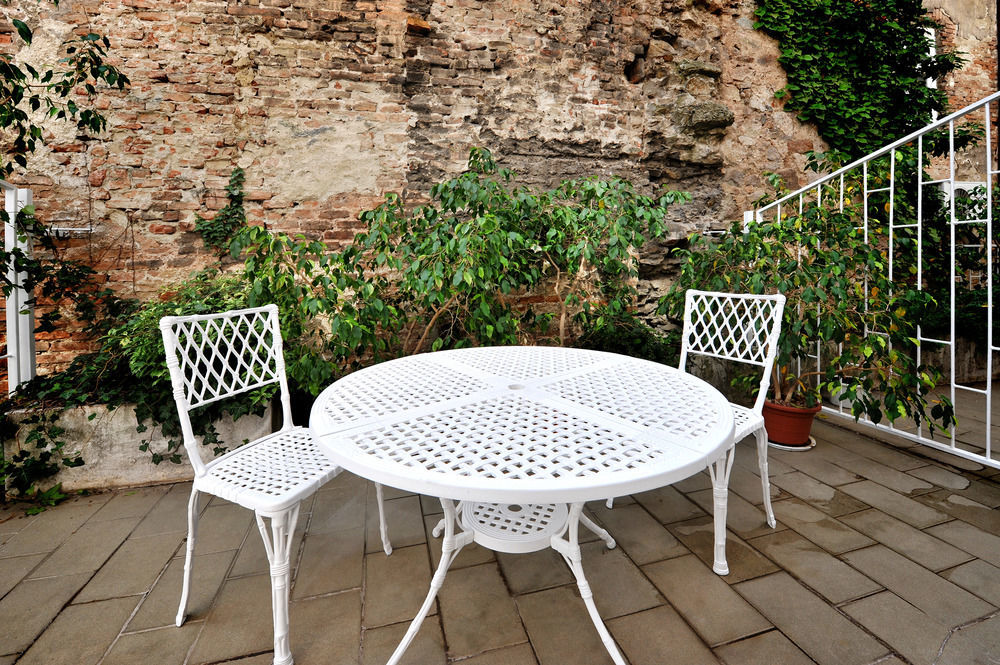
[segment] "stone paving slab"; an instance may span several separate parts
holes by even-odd
[[[150,589],[182,542],[179,534],[171,533],[126,540],[99,571],[94,576],[74,600],[77,603],[141,594]]]
[[[884,641],[915,665],[932,665],[936,660],[940,649],[950,635],[950,627],[935,620],[891,592],[884,592],[847,605],[843,608],[849,615]],[[971,657],[966,663],[975,662]],[[974,654],[963,654],[968,657]]]
[[[813,665],[814,662],[780,632],[775,629],[743,640],[719,647],[715,651],[725,663],[738,663],[742,665]]]
[[[611,658],[599,637],[582,601],[574,588],[563,586],[517,597],[517,607],[540,665],[613,665]]]
[[[43,553],[14,557],[0,559],[0,599],[4,596],[11,590],[46,558],[47,555]]]
[[[948,520],[947,514],[869,480],[842,486],[843,491],[874,508],[878,509],[917,528],[925,528]],[[926,500],[929,495],[922,495],[920,500]]]
[[[689,552],[667,529],[661,528],[660,524],[640,504],[619,505],[617,501],[613,509],[607,509],[602,506],[595,509],[595,514],[599,522],[612,534],[621,548],[627,551],[631,560],[640,565],[685,554]]]
[[[770,480],[772,485],[778,487],[823,512],[835,517],[867,509],[868,505],[846,494],[842,491],[800,472],[796,471],[791,473],[772,476]]]
[[[452,632],[448,641],[448,658],[464,658],[484,652],[527,642],[527,636],[520,620],[514,600],[510,596],[495,562],[459,569],[449,573],[439,594],[442,621],[445,625],[466,623],[469,629]]]
[[[0,600],[0,624],[3,628],[3,638],[0,644],[0,651],[8,654],[25,651],[59,614],[67,603],[88,580],[89,576],[85,574],[63,576],[23,581]]]
[[[145,595],[137,612],[127,626],[127,630],[134,631],[173,625],[175,620],[181,593],[184,558],[178,557],[170,561],[166,570],[149,593]],[[187,621],[203,620],[207,615],[233,561],[236,551],[228,551],[194,556],[192,564],[192,577],[186,611]]]
[[[670,603],[685,619],[709,646],[715,646],[770,629],[772,625],[747,603],[712,571],[695,557],[690,555],[645,566],[644,571]]]
[[[1000,607],[1000,569],[980,559],[976,559],[951,570],[941,573],[942,577],[963,588],[996,607]]]
[[[733,533],[727,531],[726,546],[726,555],[729,572],[724,578],[727,583],[731,584],[775,571],[777,567],[767,558]],[[710,568],[714,565],[714,525],[712,517],[707,516],[671,526],[670,530],[684,546]]]
[[[759,550],[797,578],[806,581],[809,587],[835,605],[882,590],[881,586],[793,531],[787,530],[750,541],[751,545]]]
[[[949,490],[940,490],[917,497],[920,502],[933,510],[944,513],[948,516],[958,518],[994,535],[1000,536],[1000,512]]]
[[[443,634],[438,616],[429,616],[424,621],[419,632],[401,659],[400,665],[445,665],[447,661]],[[385,665],[403,637],[408,627],[408,622],[364,630],[361,640],[361,665]],[[348,659],[343,662],[349,665],[360,661]],[[331,665],[329,660],[325,665]]]
[[[365,628],[376,627],[412,619],[422,605],[431,581],[431,574],[427,549],[421,546],[394,549],[392,557],[387,557],[381,552],[365,555],[365,581],[366,599],[362,624]]]
[[[24,665],[52,665],[58,663],[96,663],[104,654],[118,635],[122,626],[134,609],[137,602],[135,598],[117,598],[98,602],[72,606],[61,612],[18,661]]]
[[[775,503],[773,507],[777,519],[798,533],[831,553],[837,554],[875,543],[872,539],[799,500],[793,498]]]
[[[876,640],[841,615],[832,607],[783,572],[771,575],[735,585],[735,589],[755,607],[801,650],[821,665],[867,665],[883,655],[888,655],[889,651]]]
[[[172,626],[145,632],[123,635],[116,641],[103,661],[101,665],[134,665],[148,661],[152,654],[156,655],[157,665],[182,665],[186,659],[188,651],[199,634],[203,624],[189,623],[179,628]]]
[[[687,665],[718,665],[719,661],[678,613],[670,606],[664,605],[609,621],[608,626],[614,638],[622,647],[631,665],[662,665],[666,663],[683,663]],[[650,639],[654,634],[657,639]]]
[[[821,422],[818,448],[805,452],[770,451],[772,491],[779,523],[775,531],[765,526],[753,442],[738,445],[730,496],[727,549],[731,572],[723,578],[712,573],[713,541],[711,485],[704,471],[669,488],[618,499],[610,510],[596,500],[587,511],[618,540],[613,551],[586,530],[581,531],[583,563],[599,611],[630,665],[804,665],[915,665],[936,648],[942,652],[936,665],[968,665],[1000,657],[1000,523],[998,471],[942,462],[912,444],[889,445]],[[251,512],[215,498],[203,501],[188,620],[181,629],[173,626],[180,590],[190,482],[75,498],[34,518],[0,508],[0,589],[0,665],[56,661],[67,642],[75,645],[73,665],[130,663],[270,665],[272,648],[269,568]],[[390,558],[380,551],[373,484],[344,472],[302,504],[292,555],[291,646],[297,665],[379,665],[387,660],[427,592],[441,543],[430,534],[442,511],[435,499],[386,488],[390,535],[397,548]],[[605,665],[611,662],[588,616],[575,581],[559,555],[548,549],[530,554],[499,554],[474,545],[461,553],[403,663],[410,665]]]
[[[932,571],[937,571],[964,563],[970,559],[971,555],[939,539],[890,516],[875,510],[868,510],[851,515],[842,516],[841,521],[897,552],[909,558]]]
[[[881,545],[871,547],[846,554],[844,558],[849,564],[941,623],[950,626],[956,626],[996,611],[995,607],[919,565]]]
[[[1000,567],[1000,536],[983,531],[968,523],[958,520],[954,520],[949,522],[928,528],[926,532],[996,566]]]

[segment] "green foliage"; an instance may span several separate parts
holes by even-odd
[[[9,178],[19,168],[27,167],[28,159],[45,140],[45,128],[55,121],[73,122],[81,134],[94,134],[105,130],[107,121],[93,102],[101,86],[124,90],[129,83],[127,76],[106,61],[109,39],[90,33],[72,37],[60,45],[61,57],[57,63],[38,69],[26,63],[16,64],[12,53],[0,53],[0,128],[5,135],[0,166],[0,179]],[[102,315],[111,294],[96,287],[93,270],[82,262],[65,259],[45,225],[36,218],[34,207],[28,206],[17,215],[13,223],[21,240],[29,239],[42,250],[34,255],[19,248],[0,251],[0,263],[12,265],[24,273],[23,284],[35,289],[34,298],[55,302],[69,300],[76,308],[77,315],[83,320],[94,321]],[[31,43],[34,34],[25,21],[16,18],[11,21],[25,47]],[[56,308],[44,313],[38,323],[39,331],[52,331],[60,313]],[[5,270],[0,278],[4,295],[9,295],[13,285]],[[0,209],[0,221],[9,222],[8,212]]]
[[[0,128],[6,136],[0,161],[0,179],[8,179],[20,168],[26,168],[30,157],[45,140],[45,129],[54,121],[71,121],[80,134],[95,134],[105,130],[107,121],[93,102],[100,86],[124,90],[129,83],[128,78],[114,66],[106,62],[110,41],[98,34],[77,34],[60,45],[61,57],[57,63],[38,68],[26,63],[16,64],[12,52],[0,53]],[[0,250],[0,263],[14,266],[21,274],[21,283],[33,291],[34,301],[69,303],[94,332],[101,327],[99,321],[113,319],[122,312],[123,304],[111,291],[98,287],[90,266],[64,257],[47,227],[35,217],[35,209],[28,205],[15,216],[14,226],[21,241],[36,246],[35,253],[16,247]],[[62,433],[46,416],[36,415],[38,421],[25,423],[31,427],[24,447],[9,458],[0,459],[0,481],[16,496],[33,499],[37,505],[49,505],[65,497],[58,485],[43,492],[37,489],[37,482],[51,476],[63,466],[76,466],[83,463],[78,455],[66,452]],[[38,331],[52,331],[60,315],[59,308],[51,308],[37,319]],[[12,25],[23,45],[31,45],[34,33],[24,20],[13,18]],[[9,296],[14,286],[7,271],[3,271],[0,283],[4,296]],[[77,386],[66,384],[59,390],[72,394]],[[0,221],[9,222],[7,210],[0,210]],[[9,402],[2,409],[5,422]]]
[[[208,230],[216,247],[231,233],[230,254],[243,260],[243,273],[227,274],[219,266],[202,272],[142,305],[112,299],[104,309],[115,314],[93,329],[100,333],[98,352],[78,357],[67,371],[33,380],[10,405],[62,408],[100,402],[113,409],[134,402],[138,421],[157,424],[169,439],[167,450],[151,450],[148,438],[139,444],[155,461],[179,461],[180,433],[157,321],[163,316],[214,312],[272,303],[279,305],[287,372],[292,390],[314,395],[345,371],[391,356],[466,345],[511,344],[546,335],[549,320],[558,319],[558,342],[571,342],[574,321],[590,332],[587,344],[609,344],[615,335],[646,357],[667,358],[666,345],[627,313],[634,301],[637,266],[634,252],[649,237],[662,236],[667,205],[687,200],[685,193],[665,192],[655,199],[638,194],[623,180],[574,179],[544,193],[513,185],[514,174],[498,167],[487,150],[473,149],[467,171],[432,188],[428,203],[409,210],[395,194],[361,217],[368,227],[343,252],[333,251],[322,242],[245,225],[242,209],[242,172],[237,169],[230,181],[227,215],[233,223]],[[13,461],[1,471],[7,479],[19,478],[11,493],[37,496],[37,482],[58,470],[62,448],[50,423],[41,453]],[[217,454],[226,450],[210,423],[221,416],[261,412],[275,391],[261,390],[193,412],[194,431],[206,433],[204,443]],[[539,314],[523,303],[531,299],[552,310]]]
[[[107,38],[93,33],[74,36],[61,45],[62,59],[47,68],[38,69],[26,63],[16,64],[11,53],[0,53],[0,126],[10,137],[0,164],[0,178],[7,179],[18,166],[26,168],[28,159],[44,139],[44,122],[53,119],[71,121],[82,133],[98,133],[106,128],[106,119],[91,103],[101,85],[124,90],[130,81],[120,70],[106,62],[110,43]],[[12,22],[23,44],[28,46],[34,37],[31,28],[22,20],[13,18]],[[42,116],[35,115],[40,110],[44,112]],[[85,94],[81,101],[80,90]]]
[[[206,313],[246,307],[248,288],[239,275],[226,275],[215,269],[209,269],[164,293],[164,297],[141,304],[130,302],[120,305],[117,319],[104,321],[97,352],[80,355],[62,372],[37,377],[20,389],[12,399],[2,403],[3,439],[12,439],[16,426],[9,413],[16,409],[30,409],[29,418],[20,422],[30,427],[22,449],[0,466],[0,480],[5,483],[8,497],[37,501],[42,495],[37,484],[57,473],[62,466],[77,466],[84,463],[78,454],[68,452],[62,429],[55,423],[60,414],[68,409],[89,404],[105,404],[110,410],[132,403],[139,423],[152,422],[169,439],[164,450],[151,449],[149,436],[139,438],[139,449],[149,452],[152,462],[180,462],[181,433],[158,325],[161,316]],[[212,404],[192,413],[192,424],[196,433],[204,434],[203,444],[216,455],[228,449],[211,424],[226,413],[234,418],[249,413],[262,414],[273,394],[273,389],[263,389],[221,404]],[[139,434],[147,432],[147,425],[140,424]]]
[[[780,61],[788,76],[788,84],[775,94],[803,121],[814,123],[830,146],[856,159],[931,122],[932,111],[945,112],[948,100],[942,90],[927,88],[926,79],[940,79],[963,64],[958,54],[945,51],[929,56],[931,45],[925,29],[941,27],[928,17],[921,0],[758,0],[756,27],[780,41]]]
[[[644,359],[675,367],[679,361],[680,331],[676,328],[664,334],[659,333],[630,311],[622,314],[593,317],[574,344],[575,347],[621,354]]]
[[[824,393],[850,401],[855,418],[865,415],[877,424],[885,416],[891,421],[906,416],[918,423],[927,418],[946,426],[955,421],[949,400],[932,395],[942,376],[933,368],[916,364],[916,326],[936,302],[912,281],[893,281],[888,274],[886,227],[871,219],[867,234],[851,221],[860,215],[859,206],[848,201],[843,212],[809,204],[801,214],[783,215],[782,219],[743,228],[737,223],[717,241],[693,235],[688,248],[680,250],[681,276],[661,304],[662,310],[678,317],[683,307],[683,292],[689,288],[752,293],[784,293],[787,299],[771,387],[776,402],[815,405]],[[816,370],[815,353],[823,358],[823,370]],[[857,186],[848,183],[848,194]]]
[[[196,213],[195,220],[195,229],[202,234],[206,247],[224,251],[228,248],[229,243],[237,229],[246,225],[246,216],[243,205],[244,199],[244,193],[243,186],[245,179],[244,171],[237,167],[232,171],[227,189],[228,204],[220,209],[212,219],[206,219]]]
[[[287,365],[290,381],[314,395],[334,378],[336,371],[389,356],[470,345],[515,344],[547,333],[549,322],[555,320],[557,342],[570,342],[574,320],[585,324],[605,314],[625,312],[633,303],[638,268],[633,252],[649,238],[663,234],[666,206],[687,200],[687,195],[668,191],[655,199],[638,194],[625,180],[586,179],[566,181],[553,190],[539,192],[513,184],[514,174],[497,166],[488,150],[472,149],[467,172],[431,187],[428,204],[409,209],[397,194],[389,194],[383,204],[360,215],[367,226],[342,253],[333,253],[322,243],[247,226],[230,244],[233,257],[244,257],[252,304],[277,302],[289,347]],[[526,302],[548,307],[545,312]]]

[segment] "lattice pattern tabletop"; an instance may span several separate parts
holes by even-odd
[[[500,503],[571,503],[645,491],[689,477],[717,459],[732,445],[733,413],[727,400],[707,383],[671,367],[609,353],[556,347],[484,347],[423,354],[390,361],[353,373],[325,389],[313,406],[310,424],[334,462],[359,475],[384,484],[437,497]]]

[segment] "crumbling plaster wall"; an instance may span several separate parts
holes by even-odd
[[[962,53],[965,60],[963,67],[938,83],[947,92],[952,103],[952,109],[957,110],[975,102],[998,89],[997,68],[997,0],[923,0],[932,17],[943,27],[936,36],[939,44]]]
[[[692,231],[724,226],[767,189],[761,174],[777,170],[793,186],[803,177],[804,151],[824,147],[814,130],[797,122],[772,96],[785,82],[775,42],[752,28],[754,0],[140,0],[61,0],[58,10],[29,0],[15,0],[4,13],[33,12],[38,44],[58,42],[80,26],[111,37],[113,59],[133,81],[127,93],[104,93],[99,101],[109,117],[109,131],[95,140],[80,141],[63,129],[33,161],[25,183],[33,189],[40,216],[61,225],[93,229],[64,241],[73,252],[86,256],[121,290],[146,297],[211,260],[193,226],[196,212],[208,217],[225,204],[224,186],[234,165],[246,169],[250,221],[339,243],[349,240],[358,227],[357,212],[375,206],[389,190],[418,199],[431,183],[462,170],[470,147],[483,145],[533,186],[550,186],[567,177],[622,175],[647,192],[661,184],[693,193],[693,203],[676,209],[670,239],[643,251],[644,292],[655,293],[666,277],[668,246]],[[80,348],[69,330],[38,340],[44,361],[57,367]],[[21,57],[37,59],[43,51],[35,46]]]

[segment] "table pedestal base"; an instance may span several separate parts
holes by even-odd
[[[610,550],[617,544],[607,531],[600,527],[582,513],[584,503],[564,504],[514,504],[460,503],[457,508],[452,500],[440,499],[446,516],[433,530],[435,537],[444,531],[441,559],[424,603],[386,665],[396,665],[411,642],[431,607],[448,569],[463,546],[475,542],[492,550],[507,553],[527,553],[551,547],[563,557],[577,581],[581,596],[598,633],[616,665],[626,665],[597,611],[591,590],[584,574],[578,538],[578,530],[581,523],[603,540]],[[462,530],[456,532],[456,525]]]
[[[603,539],[609,549],[617,546],[610,534],[583,514],[583,503],[563,504],[499,504],[462,502],[456,507],[454,500],[440,499],[445,515],[432,532],[435,537],[443,535],[441,559],[424,602],[386,665],[397,665],[429,612],[451,564],[465,545],[475,542],[495,551],[510,553],[527,553],[550,547],[561,555],[576,579],[579,591],[593,623],[615,665],[627,665],[598,613],[591,590],[584,574],[578,536],[580,523]],[[725,551],[728,486],[735,456],[735,447],[731,447],[708,466],[713,486],[714,512],[714,572],[721,575],[729,574]]]

